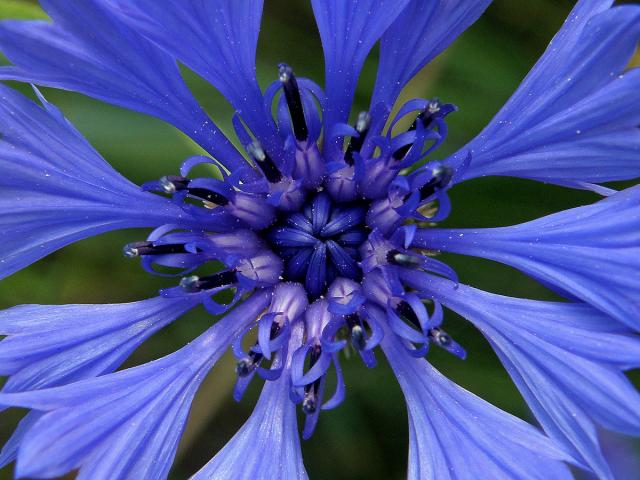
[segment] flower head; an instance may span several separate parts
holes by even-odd
[[[0,26],[0,47],[14,65],[0,68],[0,77],[71,90],[166,120],[199,143],[208,154],[186,159],[181,166],[138,187],[117,174],[38,90],[41,107],[5,86],[0,86],[0,201],[1,277],[11,274],[67,244],[106,231],[135,227],[153,228],[148,237],[123,246],[123,253],[151,273],[170,277],[158,297],[129,304],[48,306],[24,305],[0,312],[0,373],[9,377],[0,394],[0,405],[31,408],[0,455],[3,464],[17,458],[17,476],[52,478],[79,469],[79,478],[167,478],[195,391],[219,357],[230,347],[237,360],[234,398],[239,401],[252,381],[265,382],[256,410],[233,438],[194,478],[306,478],[297,428],[296,404],[305,417],[302,438],[310,439],[323,411],[337,407],[347,398],[341,365],[349,349],[370,369],[385,355],[406,397],[410,421],[409,477],[417,479],[474,478],[569,478],[568,463],[607,479],[613,476],[599,449],[596,427],[640,435],[640,396],[623,372],[640,364],[639,322],[640,190],[636,186],[617,193],[601,183],[640,177],[640,76],[626,67],[640,36],[640,6],[611,7],[611,1],[581,0],[531,73],[481,134],[448,158],[437,157],[457,106],[435,98],[410,100],[391,113],[401,88],[482,14],[490,0],[311,0],[324,49],[326,70],[324,89],[283,63],[274,68],[274,80],[263,93],[256,80],[255,61],[262,0],[41,0],[53,22],[3,22]],[[513,176],[593,191],[609,197],[599,202],[512,227],[466,230],[437,227],[453,208],[447,191],[466,180],[484,175]],[[540,422],[543,432],[481,400],[444,377],[425,359],[433,347],[465,360],[467,351],[448,333],[444,306],[468,318],[488,339]],[[487,258],[518,268],[565,298],[560,303],[497,296],[464,285],[452,268],[434,256],[441,251]],[[211,314],[213,325],[188,345],[151,363],[116,371],[133,350],[155,332],[199,304]],[[216,87],[236,109],[232,124],[242,148],[237,150],[197,103],[182,80],[177,62],[185,64]],[[380,43],[379,71],[368,111],[352,112],[355,88],[366,57]],[[219,175],[197,176],[195,166],[209,163]],[[412,121],[408,129],[398,127],[405,117]]]

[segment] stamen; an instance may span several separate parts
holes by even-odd
[[[307,414],[311,414],[315,412],[317,408],[317,396],[322,378],[320,377],[311,384],[305,386],[305,391],[302,406],[303,411]],[[315,345],[311,351],[310,356],[309,368],[311,369],[319,359],[321,354],[321,345]]]
[[[246,377],[255,370],[263,358],[263,354],[252,351],[250,351],[248,356],[238,361],[236,365],[236,374],[240,377]]]
[[[168,194],[172,194],[179,190],[183,190],[186,189],[190,181],[190,179],[184,177],[176,176],[164,176],[158,180],[164,192]]]
[[[351,333],[351,342],[354,347],[358,350],[363,350],[365,346],[365,334],[364,330],[360,324],[358,314],[356,313],[345,316],[345,320],[349,329]]]
[[[439,98],[438,97],[434,97],[430,102],[427,111],[431,114],[436,113],[441,110],[440,109],[442,105]]]
[[[280,331],[282,327],[281,324],[276,321],[271,324],[270,331],[270,340],[274,340]]]
[[[260,344],[257,341],[247,356],[239,360],[236,365],[236,374],[240,377],[245,377],[252,373],[260,363],[264,357],[263,353],[257,352],[253,349]],[[278,322],[273,322],[270,329],[270,340],[274,340],[281,331],[282,327]]]
[[[429,333],[428,333],[430,341],[454,355],[463,360],[466,359],[466,352],[450,335],[440,328],[436,327],[429,330]]]
[[[190,292],[194,292],[199,291],[198,283],[200,279],[199,277],[194,275],[195,276],[190,276],[182,278],[179,283],[180,287],[181,287],[186,291]]]
[[[143,255],[158,255],[182,253],[188,253],[185,249],[185,244],[168,244],[154,245],[153,242],[147,241],[140,241],[127,244],[123,248],[123,253],[126,257],[133,258]]]
[[[180,281],[180,286],[186,291],[192,293],[215,288],[227,285],[231,285],[238,282],[236,271],[234,270],[229,270],[216,273],[212,275],[204,277],[200,277],[195,275],[182,278]]]
[[[407,144],[397,149],[392,155],[393,156],[394,160],[399,161],[403,159],[407,154],[413,145],[414,144]],[[415,130],[415,127],[412,129]]]
[[[364,111],[358,115],[355,129],[359,133],[359,137],[351,137],[350,141],[345,153],[344,160],[349,165],[353,165],[354,161],[353,154],[361,149],[369,129],[370,123],[370,116],[368,112]]]
[[[187,190],[189,194],[195,197],[202,199],[203,201],[223,206],[228,204],[229,200],[221,194],[207,189],[201,188],[188,188]]]
[[[396,312],[401,316],[413,324],[416,328],[421,329],[420,322],[412,307],[406,301],[402,300],[396,307]]]
[[[453,176],[453,171],[450,166],[445,165],[439,167],[434,170],[432,178],[424,185],[419,190],[421,199],[424,200],[434,194],[435,192],[444,188],[449,184]]]
[[[426,109],[420,112],[407,131],[415,131],[419,122],[421,122],[425,128],[429,128],[433,122],[434,116],[436,113],[440,112],[442,105],[438,98],[434,98],[429,103]],[[407,144],[396,150],[392,155],[394,159],[398,161],[403,159],[407,154],[413,145],[414,144]]]
[[[402,160],[409,152],[413,145],[414,144],[410,143],[399,148],[391,155],[397,161]],[[425,112],[420,112],[410,126],[407,131],[412,131],[416,130],[418,122],[423,116]]]
[[[451,336],[439,328],[434,328],[429,331],[429,335],[432,340],[439,345],[443,347],[451,346],[453,340]]]
[[[387,254],[387,261],[393,264],[406,267],[417,267],[422,265],[422,261],[418,258],[401,252],[397,250],[390,250]]]
[[[316,396],[316,392],[313,390],[305,391],[304,398],[302,404],[302,409],[304,413],[308,415],[312,414],[316,411],[317,407]]]
[[[303,106],[299,88],[297,81],[290,66],[284,63],[279,64],[279,79],[283,86],[285,97],[289,110],[296,139],[301,142],[308,140],[309,133],[304,114]]]
[[[269,183],[277,183],[282,179],[282,175],[278,168],[273,161],[264,150],[260,144],[256,141],[247,147],[249,153],[252,157],[265,176]]]
[[[178,191],[186,190],[191,196],[196,197],[210,204],[220,205],[223,206],[228,204],[229,200],[221,194],[204,188],[194,187],[189,187],[191,180],[185,177],[173,176],[163,176],[159,182],[164,192],[168,194],[172,194]]]

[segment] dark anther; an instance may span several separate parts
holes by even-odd
[[[438,98],[433,98],[429,103],[427,107],[418,117],[422,122],[425,128],[429,128],[433,121],[436,114],[441,111],[442,104]]]
[[[407,267],[419,267],[422,263],[421,259],[399,251],[397,250],[390,250],[387,254],[387,261],[392,264]]]
[[[413,145],[414,144],[410,144],[404,145],[396,150],[392,155],[395,160],[399,161],[403,159],[407,154]],[[416,130],[418,122],[424,117],[424,111],[419,113],[415,120],[413,121],[411,125],[407,131],[412,131]]]
[[[397,161],[399,161],[403,159],[407,154],[411,148],[413,144],[406,144],[408,145],[404,145],[396,150],[392,155],[393,158]]]
[[[179,285],[187,292],[197,292],[223,286],[233,284],[237,282],[237,275],[235,270],[229,270],[216,273],[212,275],[204,277],[199,277],[194,275],[182,278]]]
[[[437,114],[442,117],[455,110],[457,108],[447,103],[442,109],[443,105],[438,98],[435,98],[430,101],[426,109],[420,112],[407,131],[415,131],[419,122],[421,122],[424,128],[430,128]],[[407,155],[413,144],[407,144],[397,149],[392,155],[395,160],[402,160]]]
[[[320,377],[311,384],[305,386],[305,392],[302,407],[303,411],[307,414],[311,414],[315,412],[317,407],[317,402],[316,400],[322,377]],[[312,349],[310,355],[309,368],[311,369],[319,359],[321,354],[321,345],[315,345]]]
[[[365,334],[364,330],[360,324],[359,318],[358,314],[354,313],[345,316],[345,320],[349,329],[351,333],[351,342],[354,347],[358,350],[363,350],[365,346]]]
[[[187,189],[190,179],[184,177],[176,176],[163,176],[159,182],[164,192],[168,194],[172,194],[179,190],[183,190]]]
[[[355,325],[351,330],[351,341],[355,348],[359,350],[363,350],[366,344],[364,330],[360,325]]]
[[[302,408],[304,413],[308,415],[313,414],[316,410],[317,406],[316,397],[316,392],[311,390],[305,392],[304,398],[302,404]]]
[[[279,79],[283,86],[285,97],[291,117],[293,128],[295,136],[298,141],[307,141],[309,133],[304,114],[302,101],[298,84],[296,79],[290,66],[283,63],[279,65]]]
[[[229,200],[221,194],[207,189],[201,188],[188,188],[187,190],[189,194],[193,196],[214,204],[223,206],[228,204]]]
[[[419,189],[420,196],[423,200],[434,194],[435,192],[444,188],[449,184],[453,176],[453,170],[449,166],[443,165],[434,170],[432,178]]]
[[[237,362],[236,367],[236,374],[240,377],[246,377],[255,370],[263,358],[263,355],[254,351],[250,351],[247,357],[243,358]]]
[[[164,192],[168,194],[172,194],[176,192],[185,190],[192,196],[213,204],[224,206],[228,204],[229,200],[221,194],[204,188],[193,187],[189,187],[191,180],[185,177],[173,176],[165,176],[160,179],[160,184]]]
[[[239,360],[236,365],[236,374],[240,377],[245,377],[255,370],[264,357],[264,355],[251,349],[247,357],[245,357]],[[273,322],[270,331],[270,339],[273,340],[276,338],[282,327],[277,322]],[[256,342],[255,347],[259,344]]]
[[[132,258],[144,255],[158,255],[182,253],[187,253],[184,244],[166,244],[154,245],[153,242],[147,241],[140,241],[124,245],[123,252],[126,257]]]
[[[311,349],[310,358],[309,368],[313,367],[320,357],[321,353],[321,346],[318,344]]]
[[[236,374],[240,377],[245,377],[249,375],[254,367],[254,363],[247,357],[238,361],[236,365]]]
[[[270,329],[270,340],[274,340],[277,336],[281,329],[282,328],[280,324],[276,322],[273,322]]]
[[[358,137],[351,137],[350,141],[346,150],[344,158],[345,162],[349,165],[353,165],[354,161],[353,154],[361,149],[367,134],[370,124],[370,117],[368,112],[364,111],[359,113],[355,128],[359,135]]]
[[[401,316],[413,324],[417,328],[421,328],[419,319],[412,308],[407,302],[403,300],[398,304],[396,308],[396,312]]]
[[[250,154],[267,179],[271,183],[277,183],[282,179],[282,175],[278,168],[273,161],[263,149],[261,145],[256,141],[248,146],[248,150]]]
[[[429,331],[429,335],[432,340],[439,345],[443,347],[447,347],[447,346],[451,345],[452,341],[453,341],[450,335],[438,328],[434,328]]]

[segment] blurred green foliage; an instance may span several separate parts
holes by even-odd
[[[449,118],[450,136],[438,157],[454,151],[479,132],[517,86],[561,24],[573,2],[566,0],[534,0],[523,2],[496,0],[485,15],[439,58],[407,86],[402,98],[437,96],[460,107],[460,111]],[[316,435],[303,445],[306,466],[312,478],[344,480],[405,478],[408,436],[404,400],[393,376],[379,354],[381,366],[369,371],[356,359],[343,361],[348,390],[347,399],[339,409],[323,413]],[[149,276],[136,263],[121,257],[123,244],[145,237],[144,231],[128,231],[107,234],[72,245],[3,281],[0,291],[0,308],[20,303],[102,303],[132,301],[154,295],[168,280]],[[60,107],[92,144],[124,175],[138,183],[176,172],[181,160],[199,150],[197,146],[180,133],[156,119],[103,104],[76,94],[45,89],[47,98]],[[596,200],[595,195],[513,179],[480,179],[460,185],[451,192],[454,209],[446,224],[461,227],[477,227],[509,225]],[[228,356],[216,366],[196,399],[185,438],[171,478],[184,479],[201,467],[228,440],[249,415],[260,388],[256,381],[241,404],[234,403],[229,394],[235,380],[232,359]],[[323,82],[323,57],[311,10],[304,0],[267,0],[258,55],[258,75],[263,87],[276,78],[276,64],[287,61],[299,75]],[[469,350],[466,363],[436,350],[428,358],[449,377],[495,405],[530,421],[530,413],[484,339],[467,323],[451,314],[446,321],[449,332]],[[444,259],[454,266],[463,282],[494,292],[529,298],[553,298],[545,289],[513,269],[482,260],[449,256]],[[153,337],[132,356],[127,365],[140,363],[175,350],[204,330],[213,320],[199,310],[183,318]],[[203,80],[185,69],[185,76],[197,97],[222,129],[229,133],[232,109],[216,91]],[[0,0],[0,18],[46,18],[35,3],[25,0]],[[353,113],[367,107],[375,76],[377,60],[375,54],[366,62]],[[1,438],[6,439],[18,418],[18,412],[3,415],[0,425]],[[7,468],[0,478],[11,478]],[[15,85],[30,96],[29,88]]]
[[[20,0],[3,0],[0,4],[0,18],[15,19],[47,19],[48,17],[36,3],[30,1]]]

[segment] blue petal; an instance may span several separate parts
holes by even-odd
[[[66,120],[56,108],[45,102],[43,109],[13,90],[0,85],[0,187],[3,193],[0,199],[0,243],[4,247],[0,264],[0,278],[5,277],[58,249],[75,241],[111,230],[136,227],[155,227],[167,223],[179,223],[188,218],[179,207],[160,197],[144,192],[114,171]]]
[[[325,90],[327,100],[324,116],[325,134],[330,131],[332,126],[338,123],[347,123],[355,90],[361,69],[368,54],[374,45],[407,5],[410,0],[395,0],[391,1],[377,0],[312,0],[313,9],[323,45],[326,71]]]
[[[108,0],[128,24],[206,79],[227,98],[268,151],[277,151],[280,144],[276,136],[272,118],[264,106],[263,99],[256,77],[255,65],[256,53],[263,4],[263,0],[203,0],[192,2],[177,0],[168,0],[161,2],[154,0]]]
[[[360,207],[351,207],[353,208],[335,209],[331,219],[326,225],[324,225],[320,233],[323,237],[329,237],[340,234],[357,227],[364,221],[365,215],[365,211]]]
[[[460,165],[468,153],[473,155],[468,169],[461,169],[454,181],[489,175],[515,176],[580,188],[590,188],[584,183],[628,179],[640,176],[640,76],[640,70],[624,72],[640,37],[640,6],[632,5],[609,8],[611,1],[580,1],[542,57],[513,96],[483,131],[449,160]]]
[[[19,447],[26,433],[41,417],[42,413],[35,411],[30,411],[22,418],[15,430],[0,452],[0,468],[4,467],[16,459]]]
[[[174,125],[195,140],[221,163],[231,169],[247,164],[239,153],[199,106],[186,86],[174,60],[127,26],[105,7],[101,0],[42,0],[42,6],[55,22],[29,21],[5,21],[0,23],[0,49],[16,66],[0,67],[0,78],[24,81],[78,92],[123,107],[158,117]]]
[[[170,298],[158,297],[152,299],[126,304],[100,305],[22,305],[0,312],[0,334],[8,336],[0,342],[0,375],[10,375],[3,388],[2,392],[14,392],[32,390],[62,385],[115,370],[129,355],[138,346],[154,333],[196,305],[195,301],[187,297]]]
[[[278,380],[266,382],[255,408],[249,419],[215,457],[193,476],[190,480],[207,480],[211,479],[228,480],[303,480],[308,478],[303,463],[298,432],[295,405],[289,398],[290,382],[290,369],[291,358],[289,358],[285,372]],[[293,333],[288,350],[292,354],[301,344],[302,326],[299,322]],[[277,360],[275,367],[281,363]]]
[[[26,434],[19,450],[16,471],[18,476],[49,478],[62,475],[74,469],[80,469],[78,478],[90,480],[132,478],[157,479],[165,478],[173,460],[187,418],[189,407],[199,385],[214,363],[218,360],[234,337],[244,328],[267,306],[270,299],[270,291],[262,291],[247,300],[194,341],[177,352],[145,365],[60,387],[23,393],[0,394],[0,403],[4,405],[20,405],[47,412]]]
[[[332,202],[329,196],[325,194],[318,194],[313,200],[310,208],[309,209],[311,214],[309,220],[311,220],[313,234],[319,234],[327,223],[330,217],[332,206]]]
[[[358,278],[360,271],[356,261],[346,252],[344,248],[332,240],[328,240],[326,243],[329,254],[331,258],[332,262],[339,274],[348,278]]]
[[[293,228],[285,227],[276,229],[270,235],[271,241],[279,247],[312,247],[319,242],[314,236],[304,231]]]
[[[472,321],[490,341],[540,422],[551,437],[557,440],[581,463],[589,467],[601,478],[613,478],[601,452],[594,423],[604,427],[633,435],[640,435],[640,395],[619,368],[637,367],[640,360],[640,338],[617,327],[615,322],[597,310],[584,304],[556,303],[511,298],[487,293],[462,285],[456,289],[439,279],[434,279],[426,289],[450,308]]]
[[[428,63],[452,43],[460,34],[477,20],[491,2],[491,0],[412,0],[382,37],[377,78],[371,103],[372,107],[382,102],[391,107],[405,84]]]
[[[408,478],[418,480],[455,480],[484,478],[499,479],[571,479],[570,471],[558,460],[566,460],[566,455],[553,442],[527,423],[489,404],[450,381],[424,360],[413,358],[393,335],[385,335],[382,344],[384,351],[405,395],[409,414],[410,445]]]
[[[636,330],[640,330],[640,256],[640,185],[620,192],[592,205],[571,209],[530,222],[510,227],[472,230],[457,230],[435,229],[418,231],[414,239],[414,246],[470,255],[491,259],[517,268],[569,298],[577,298],[590,304]]]
[[[327,267],[326,263],[327,259],[327,248],[325,243],[318,243],[314,248],[307,265],[307,271],[305,283],[309,294],[313,296],[319,296],[325,288],[327,283]]]

